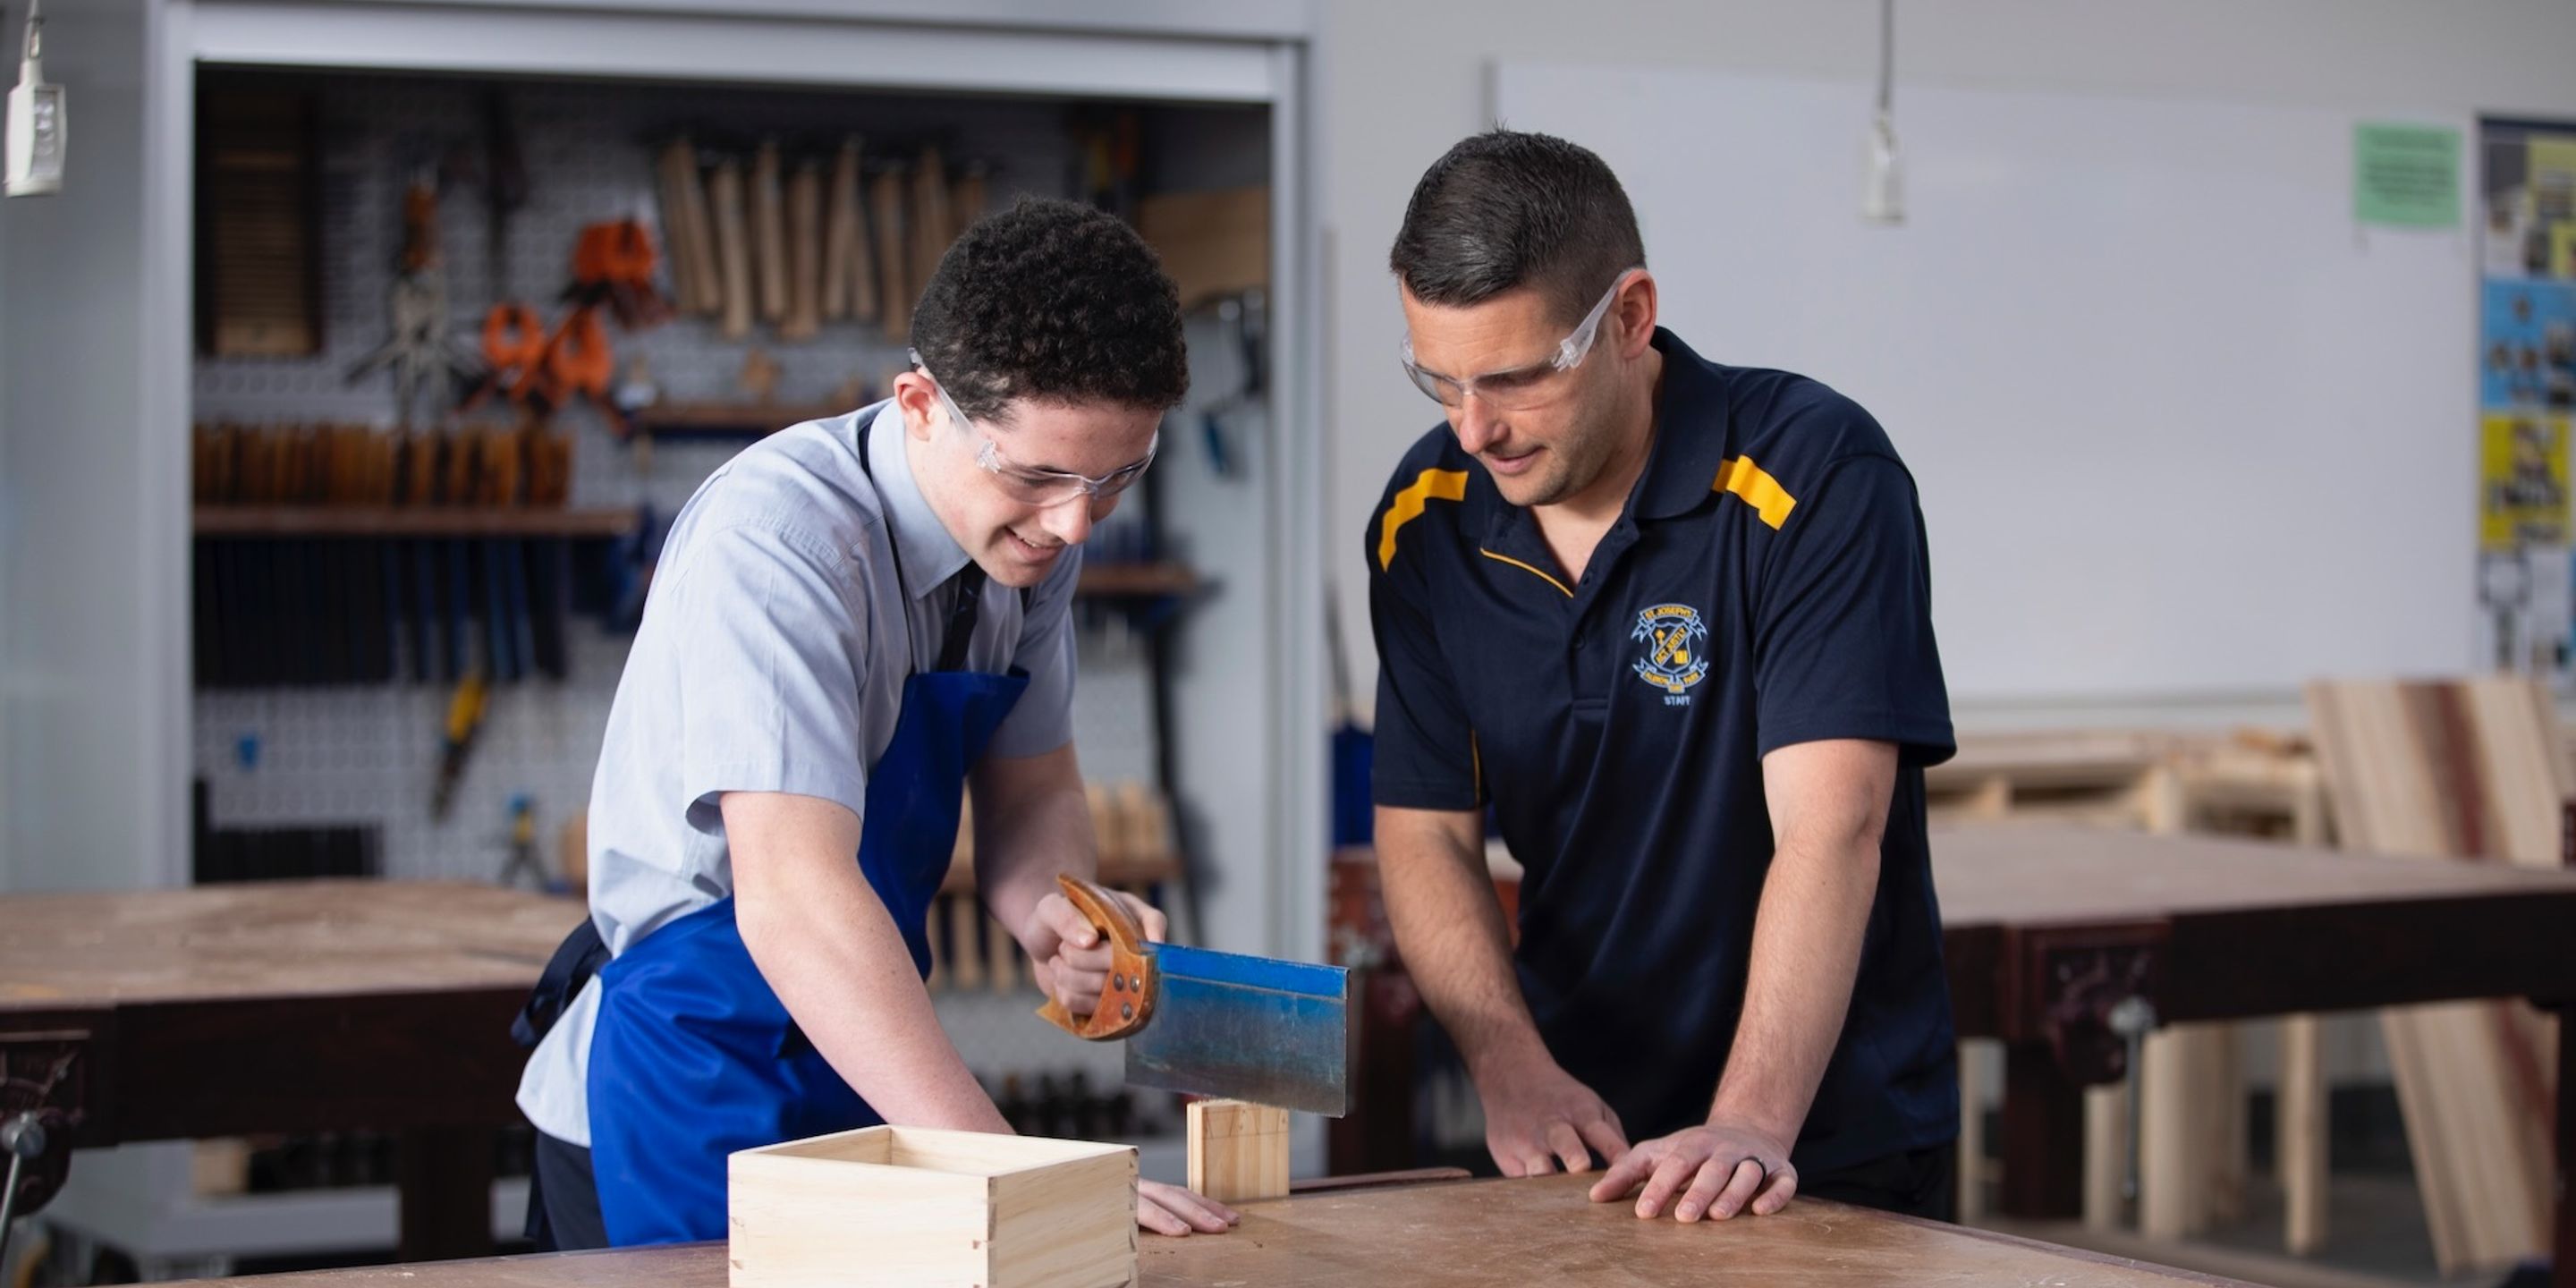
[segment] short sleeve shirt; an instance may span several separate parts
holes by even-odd
[[[867,776],[893,737],[907,676],[933,667],[967,555],[924,500],[909,465],[900,411],[887,402],[841,417],[797,425],[750,447],[711,475],[674,519],[608,720],[589,809],[590,914],[610,952],[618,954],[662,925],[732,894],[732,873],[719,800],[726,791],[784,792],[835,801],[865,819]],[[988,755],[1022,758],[1068,743],[1075,656],[1069,606],[1081,559],[1070,549],[1028,597],[996,583],[984,586],[965,666],[986,671],[1026,670],[1031,683],[994,737]],[[585,1068],[598,987],[585,987],[529,1062],[518,1100],[536,1126],[569,1143],[588,1144]]]
[[[1486,811],[1524,872],[1515,960],[1520,984],[1554,1058],[1612,1104],[1635,1140],[1703,1122],[1729,1053],[1745,991],[1755,911],[1774,847],[1760,764],[1773,749],[1820,739],[1869,739],[1897,744],[1901,762],[1853,1002],[1794,1155],[1810,1174],[1942,1142],[1957,1134],[1954,1042],[1924,827],[1922,769],[1955,749],[1932,623],[1926,535],[1912,479],[1880,425],[1850,399],[1798,374],[1712,364],[1658,330],[1663,365],[1649,465],[1579,581],[1560,569],[1529,513],[1504,501],[1483,468],[1443,425],[1420,439],[1397,469],[1366,535],[1373,631],[1381,662],[1372,793],[1381,806]]]

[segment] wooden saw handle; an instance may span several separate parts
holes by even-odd
[[[1052,997],[1036,1012],[1040,1017],[1085,1040],[1104,1041],[1124,1038],[1142,1028],[1151,1018],[1156,989],[1155,963],[1147,951],[1143,926],[1124,902],[1088,879],[1059,874],[1058,883],[1063,893],[1105,938],[1111,950],[1110,979],[1093,1014],[1077,1018]]]

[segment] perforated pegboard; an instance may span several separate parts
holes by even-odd
[[[627,643],[584,618],[569,625],[570,679],[498,687],[447,819],[429,817],[448,691],[444,685],[202,692],[194,700],[194,765],[207,782],[210,819],[218,827],[365,822],[383,827],[385,873],[405,878],[491,879],[505,862],[510,797],[531,794],[550,863],[555,833],[585,803]],[[896,151],[935,141],[952,161],[984,161],[994,205],[1018,191],[1064,192],[1070,156],[1060,106],[1043,102],[598,85],[507,85],[530,177],[529,204],[512,219],[502,285],[540,305],[561,288],[577,229],[589,222],[634,214],[657,226],[652,147],[684,127],[705,144],[742,148],[772,133],[789,149],[831,147],[848,131]],[[382,375],[351,385],[342,372],[382,340],[398,241],[400,197],[408,173],[458,148],[472,161],[484,86],[436,78],[332,77],[309,81],[321,95],[325,353],[305,360],[201,360],[195,376],[196,419],[393,424],[392,382]],[[1151,780],[1155,769],[1152,687],[1141,638],[1115,613],[1084,603],[1073,725],[1087,778]],[[1118,1083],[1119,1049],[1071,1040],[1033,1018],[1034,990],[944,990],[934,1000],[968,1064],[997,1089],[1005,1076],[1081,1071],[1095,1091]],[[665,521],[740,442],[661,440],[641,462],[584,407],[562,417],[575,440],[574,506],[650,505]],[[750,344],[724,342],[709,319],[684,318],[642,335],[613,334],[620,360],[645,355],[665,397],[684,402],[730,400]],[[872,325],[828,324],[814,341],[790,346],[757,329],[751,341],[778,363],[780,402],[819,401],[854,375],[875,384],[901,361],[901,346]],[[470,350],[493,294],[481,188],[460,180],[441,197],[439,225],[453,335]],[[1133,495],[1117,517],[1134,523],[1143,499]],[[1143,1096],[1145,1111],[1170,1119],[1170,1106]]]
[[[991,204],[1005,204],[1015,192],[1062,193],[1070,158],[1061,107],[1043,102],[612,85],[499,85],[529,174],[528,203],[509,220],[502,276],[507,296],[549,308],[567,280],[574,240],[583,224],[633,215],[659,231],[653,167],[657,145],[685,129],[705,155],[745,154],[762,139],[777,139],[789,157],[824,152],[852,133],[873,153],[904,154],[932,142],[956,165],[971,160],[986,166]],[[494,301],[479,141],[487,85],[443,78],[327,77],[309,81],[319,95],[326,353],[316,358],[206,360],[196,369],[197,416],[391,422],[390,380],[380,374],[352,386],[341,374],[382,339],[400,235],[401,198],[411,176],[424,170],[446,173],[437,222],[448,300],[458,342],[472,348],[485,309]],[[748,343],[724,341],[709,318],[685,318],[644,334],[613,336],[621,368],[632,355],[645,355],[667,397],[688,401],[732,398],[747,349],[755,344],[780,364],[779,401],[820,400],[853,375],[873,381],[902,363],[902,344],[871,324],[831,323],[812,341],[791,345],[758,328]]]
[[[195,769],[209,781],[209,812],[216,827],[367,821],[384,827],[384,870],[394,876],[484,878],[500,871],[510,796],[532,794],[547,842],[585,799],[627,644],[578,618],[570,627],[571,678],[498,687],[448,819],[428,816],[448,695],[443,685],[202,692],[195,698]],[[952,162],[983,162],[996,206],[1018,191],[1063,192],[1070,158],[1061,105],[1026,100],[948,99],[655,86],[515,83],[500,86],[526,162],[529,202],[510,219],[501,287],[550,311],[581,225],[633,214],[658,227],[653,167],[656,146],[685,128],[708,150],[748,148],[773,136],[790,152],[827,150],[850,132],[891,153],[935,142]],[[201,359],[195,371],[197,421],[395,423],[392,381],[382,373],[352,384],[343,373],[385,337],[405,183],[424,168],[448,168],[437,219],[452,334],[470,352],[494,293],[479,167],[485,84],[441,78],[326,76],[303,81],[319,95],[324,353],[305,359]],[[665,397],[686,402],[738,399],[737,377],[753,345],[779,363],[778,401],[819,402],[854,375],[873,383],[900,364],[902,347],[873,325],[830,323],[812,342],[783,344],[762,327],[745,343],[723,341],[710,319],[684,318],[643,334],[612,333],[620,364],[643,354]],[[576,440],[572,505],[609,507],[648,502],[665,521],[740,442],[660,440],[644,460],[613,439],[590,409],[575,406],[561,420]],[[1074,721],[1088,776],[1150,778],[1153,767],[1150,685],[1138,647],[1123,646],[1114,630],[1086,632]]]

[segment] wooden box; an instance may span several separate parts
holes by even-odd
[[[1137,1282],[1136,1152],[1132,1147],[1003,1135],[881,1126],[734,1153],[729,1160],[730,1283],[735,1288],[806,1288],[824,1285],[955,1285],[959,1288],[1108,1288]]]

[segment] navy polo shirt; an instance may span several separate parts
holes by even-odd
[[[1653,341],[1664,357],[1650,461],[1579,582],[1564,575],[1529,512],[1509,504],[1445,425],[1421,437],[1399,466],[1367,534],[1373,628],[1380,659],[1373,796],[1384,807],[1492,811],[1502,839],[1525,869],[1515,961],[1521,987],[1552,1055],[1613,1107],[1634,1140],[1704,1123],[1733,1040],[1745,990],[1757,904],[1774,847],[1760,758],[1781,746],[1822,739],[1881,739],[1902,749],[1878,882],[1849,1013],[1792,1157],[1810,1175],[1956,1138],[1958,1108],[1954,1040],[1925,835],[1923,771],[1955,750],[1931,620],[1926,538],[1912,480],[1878,423],[1850,399],[1798,374],[1711,364],[1662,329]]]

